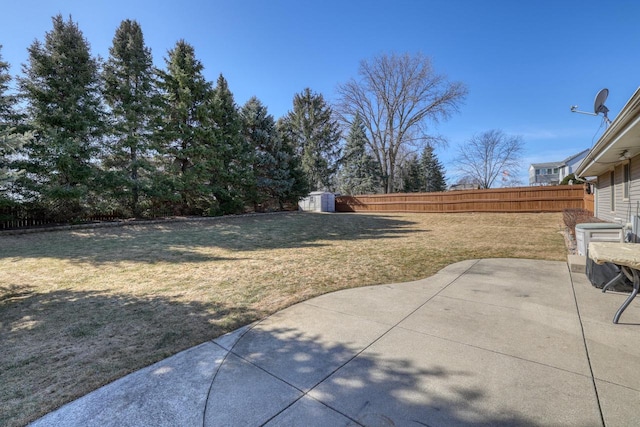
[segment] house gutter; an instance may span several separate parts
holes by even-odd
[[[638,88],[612,123],[608,127],[604,133],[599,139],[594,147],[592,148],[576,170],[575,175],[582,178],[586,171],[596,164],[600,158],[615,141],[624,135],[627,131],[640,122],[640,116],[637,115],[637,111],[640,107],[640,88]]]

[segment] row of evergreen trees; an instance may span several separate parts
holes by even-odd
[[[330,189],[349,194],[373,193],[380,189],[379,167],[368,152],[366,132],[359,117],[352,123],[341,151],[341,128],[323,97],[307,89],[294,96],[292,110],[277,121],[255,96],[238,108],[225,78],[220,74],[215,86],[204,77],[203,68],[191,45],[181,40],[168,52],[163,70],[156,69],[139,24],[130,20],[123,21],[117,30],[107,60],[102,62],[91,56],[89,45],[76,23],[59,15],[53,18],[53,29],[45,34],[44,42],[36,41],[28,48],[29,58],[17,80],[17,92],[10,91],[9,64],[0,60],[0,203],[18,203],[38,207],[60,220],[69,220],[110,209],[139,218],[157,211],[185,215],[215,215],[268,208],[281,209],[285,204],[295,203],[311,190]],[[443,169],[428,146],[421,158],[409,158],[402,189],[406,191],[440,191],[444,189]],[[432,177],[435,166],[437,178]]]

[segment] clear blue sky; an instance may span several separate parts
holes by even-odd
[[[12,64],[12,74],[18,74],[27,59],[27,47],[52,29],[51,17],[59,13],[75,20],[91,45],[92,53],[106,58],[115,30],[124,18],[139,21],[157,66],[163,66],[166,53],[181,38],[192,44],[204,66],[206,78],[214,82],[220,73],[225,76],[239,106],[255,94],[277,119],[290,109],[294,94],[307,87],[334,101],[336,85],[356,76],[360,60],[385,52],[421,52],[431,57],[435,70],[467,85],[470,92],[458,115],[432,129],[449,140],[449,148],[437,150],[451,180],[456,175],[450,162],[455,150],[475,133],[495,128],[524,137],[526,147],[521,178],[526,185],[528,163],[560,160],[591,146],[600,133],[600,118],[570,113],[570,105],[579,105],[580,110],[591,111],[596,93],[605,86],[611,92],[606,103],[612,120],[640,84],[640,1],[605,1],[427,0],[329,0],[315,1],[293,0],[108,0],[0,0],[2,57]]]

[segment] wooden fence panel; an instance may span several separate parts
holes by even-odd
[[[583,186],[565,186],[527,187],[478,190],[468,190],[433,193],[405,193],[352,196],[340,196],[336,198],[336,211],[341,212],[414,212],[437,213],[468,212],[559,212],[568,208],[588,208]]]
[[[594,194],[593,193],[589,194],[585,194],[584,199],[584,209],[591,212],[592,216],[595,211],[595,201]]]
[[[47,226],[61,225],[61,223],[52,218],[42,209],[30,209],[20,206],[14,206],[10,207],[0,207],[0,231],[13,229],[28,228]],[[102,221],[115,221],[123,218],[122,214],[116,211],[107,212],[85,216],[81,218],[77,218],[73,223],[86,223]]]

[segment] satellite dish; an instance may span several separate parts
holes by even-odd
[[[605,119],[609,110],[604,104],[608,96],[609,92],[607,88],[603,88],[605,89],[600,90],[597,95],[595,99],[594,106],[594,113],[596,114],[603,113]]]
[[[605,123],[608,125],[612,122],[608,118],[607,114],[609,110],[604,104],[607,98],[609,93],[608,89],[605,88],[600,90],[596,96],[594,103],[594,113],[579,111],[577,105],[571,106],[571,112],[589,115],[596,116],[600,113],[603,113]]]

